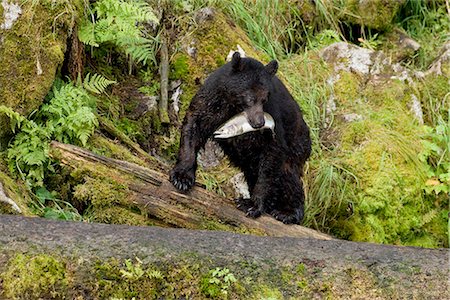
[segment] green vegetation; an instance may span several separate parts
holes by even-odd
[[[200,288],[202,293],[209,298],[226,298],[229,292],[228,291],[233,283],[237,281],[234,275],[230,271],[229,269],[225,268],[216,268],[209,271],[207,275],[203,277],[200,283]]]
[[[66,268],[66,264],[59,261],[53,257],[43,254],[33,256],[21,254],[17,254],[14,258],[10,260],[8,270],[0,275],[3,280],[3,288],[6,297],[13,299],[35,299],[39,298],[54,299],[61,299],[67,294],[69,282],[68,273]]]
[[[379,274],[366,270],[349,268],[337,277],[349,284],[336,286],[336,275],[332,270],[325,271],[314,266],[317,262],[302,263],[298,265],[280,267],[268,262],[262,265],[253,262],[243,261],[229,268],[215,265],[207,260],[199,260],[193,257],[191,252],[168,260],[163,259],[154,264],[138,258],[119,260],[114,258],[103,260],[88,258],[77,260],[44,254],[13,254],[1,270],[2,289],[0,295],[9,299],[60,299],[65,298],[84,299],[88,296],[97,299],[176,299],[184,298],[193,299],[286,299],[308,299],[315,297],[330,299],[355,296],[365,293],[389,298],[390,294],[383,289],[384,279],[378,278]]]
[[[48,155],[50,141],[53,139],[61,142],[85,145],[95,129],[99,124],[95,112],[97,99],[85,90],[91,90],[97,92],[103,92],[106,87],[115,82],[107,80],[103,77],[98,75],[92,77],[88,75],[82,84],[76,86],[71,83],[56,82],[52,91],[49,95],[49,102],[44,104],[36,114],[27,119],[6,106],[0,106],[0,112],[6,114],[10,119],[12,131],[19,130],[7,151],[7,155],[11,172],[16,173],[31,186],[42,186],[46,172],[52,172],[54,169]]]
[[[143,32],[144,28],[141,24],[144,22],[150,23],[151,22],[158,24],[158,19],[155,15],[153,10],[148,4],[143,1],[128,2],[123,0],[101,0],[94,3],[92,10],[92,18],[85,18],[79,30],[79,37],[82,42],[91,46],[98,47],[103,44],[111,44],[131,57],[135,62],[141,62],[145,64],[149,62],[156,63],[155,54],[156,54],[157,40],[147,38]]]

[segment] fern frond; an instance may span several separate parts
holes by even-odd
[[[85,78],[83,82],[83,88],[87,90],[94,93],[99,94],[103,93],[109,85],[114,84],[117,82],[106,78],[99,74],[95,74],[91,76],[91,75],[92,74],[88,73]]]
[[[143,1],[107,0],[100,0],[94,3],[94,8],[97,18],[94,23],[87,21],[80,26],[79,32],[80,40],[87,45],[98,46],[103,43],[111,43],[130,56],[135,61],[145,64],[150,61],[156,62],[155,58],[157,39],[148,39],[143,31],[142,23],[146,22],[157,24],[159,21],[150,5]]]
[[[89,21],[85,21],[79,26],[78,33],[78,37],[81,42],[87,45],[97,47],[100,45],[97,42],[95,33],[96,29],[95,24],[94,24]]]
[[[6,115],[10,120],[11,131],[14,133],[16,128],[21,128],[22,126],[27,120],[26,118],[22,116],[11,108],[3,105],[0,105],[0,113],[2,113]]]

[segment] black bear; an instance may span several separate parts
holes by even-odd
[[[236,166],[242,170],[247,181],[251,197],[250,199],[238,199],[238,208],[247,212],[248,216],[255,218],[266,212],[285,223],[300,223],[303,218],[304,192],[300,177],[303,171],[303,166],[311,151],[311,142],[308,127],[304,121],[299,107],[284,85],[275,75],[279,64],[274,60],[265,65],[252,58],[241,58],[239,53],[235,51],[231,61],[218,69],[210,75],[194,97],[184,119],[178,156],[175,167],[170,171],[170,180],[177,189],[187,192],[194,184],[197,165],[196,157],[198,152],[219,126],[238,113],[245,112],[249,123],[254,128],[264,127],[264,112],[270,113],[275,122],[275,134],[269,130],[248,132],[225,140],[217,140],[224,152]]]

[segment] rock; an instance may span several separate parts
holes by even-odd
[[[386,52],[395,62],[399,62],[413,57],[414,54],[421,48],[420,44],[409,36],[407,34],[405,31],[398,28],[396,28],[386,36]]]
[[[2,0],[3,14],[0,18],[0,35],[1,39],[0,48],[0,97],[2,105],[10,107],[25,116],[40,106],[53,83],[57,70],[63,62],[67,39],[78,17],[85,10],[82,0],[56,2],[51,0],[31,1],[22,1],[20,5],[13,1]],[[10,133],[8,124],[9,120],[0,115],[0,139]]]
[[[376,299],[448,299],[447,283],[449,272],[448,267],[448,249],[425,249],[351,242],[339,240],[321,240],[309,238],[261,237],[219,231],[160,228],[156,226],[135,226],[111,225],[81,222],[68,222],[13,216],[0,216],[0,276],[2,284],[0,299],[110,299],[114,297],[144,299]],[[212,291],[216,291],[215,297],[209,297]]]
[[[421,104],[420,100],[418,99],[416,95],[412,94],[411,97],[410,108],[413,114],[417,120],[420,125],[422,125],[424,124],[422,107]]]
[[[359,114],[353,113],[349,113],[351,114],[344,114],[343,117],[345,121],[345,122],[349,122],[360,121],[363,119],[363,116]]]
[[[205,144],[205,147],[201,150],[200,151],[198,155],[198,161],[199,165],[206,169],[212,168],[219,165],[220,164],[220,160],[224,158],[224,154],[222,150],[219,145],[215,142],[211,140],[207,140],[209,141]]]
[[[337,42],[321,50],[320,55],[333,69],[337,75],[340,71],[344,71],[354,73],[360,77],[364,83],[370,82],[375,84],[393,79],[398,79],[402,81],[411,81],[411,76],[408,70],[403,67],[399,64],[391,64],[388,58],[381,52],[359,47],[354,45],[343,42]]]
[[[245,179],[244,174],[241,172],[232,177],[230,180],[232,184],[236,194],[236,198],[242,197],[242,198],[246,199],[250,198],[250,194],[247,183]]]
[[[210,7],[205,7],[196,12],[194,17],[196,22],[200,24],[205,22],[213,20],[216,13],[214,9]]]
[[[405,0],[344,0],[337,3],[333,1],[334,8],[339,19],[347,22],[360,25],[369,28],[379,30],[384,30],[390,27],[394,18],[403,4],[407,1]]]
[[[433,62],[425,73],[425,76],[433,74],[436,75],[444,75],[448,77],[450,77],[450,42],[447,42],[442,48],[439,55]]]
[[[0,24],[0,29],[5,30],[11,29],[14,23],[19,17],[22,12],[22,10],[20,6],[14,3],[8,3],[8,1],[4,0],[3,0],[1,4],[3,6],[4,12],[3,11],[4,17],[3,22],[4,23]]]

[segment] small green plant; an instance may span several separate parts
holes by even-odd
[[[158,270],[149,269],[145,271],[142,267],[142,261],[138,258],[136,256],[136,262],[134,263],[129,259],[125,260],[125,269],[120,269],[120,272],[123,278],[125,278],[129,280],[138,280],[145,277],[152,279],[160,280],[164,278],[163,274]]]
[[[234,275],[230,271],[229,269],[225,268],[220,268],[218,267],[209,271],[207,275],[203,277],[201,281],[200,286],[202,293],[208,297],[215,298],[221,297],[225,297],[228,295],[228,291],[232,284],[237,281]]]
[[[433,193],[437,195],[442,194],[447,195],[450,191],[450,110],[448,111],[449,119],[446,123],[442,118],[439,122],[437,126],[433,128],[429,127],[425,127],[427,132],[426,139],[422,140],[422,142],[424,149],[420,155],[420,159],[427,164],[427,173],[428,179],[425,184],[425,191],[429,194]]]
[[[44,187],[40,187],[36,190],[35,194],[38,200],[37,203],[34,203],[35,207],[37,211],[37,214],[49,219],[81,221],[82,217],[76,209],[69,203],[65,201],[56,198],[55,194],[50,192]]]
[[[369,39],[366,39],[362,37],[358,38],[358,40],[363,48],[365,48],[376,51],[378,48],[382,43],[383,42],[379,39],[378,38],[378,33],[377,33],[367,38]]]
[[[79,37],[81,42],[94,47],[98,47],[102,45],[113,45],[120,51],[125,53],[131,57],[134,61],[146,64],[150,61],[156,62],[155,55],[158,45],[157,38],[153,37],[148,38],[144,31],[143,23],[149,23],[158,24],[158,19],[150,6],[143,1],[107,0],[95,1],[92,8],[93,14],[91,19],[85,19],[81,25],[79,31]]]
[[[338,42],[342,40],[340,36],[336,31],[329,29],[325,29],[311,38],[309,42],[308,48],[313,49],[319,49],[327,46],[336,42]]]

